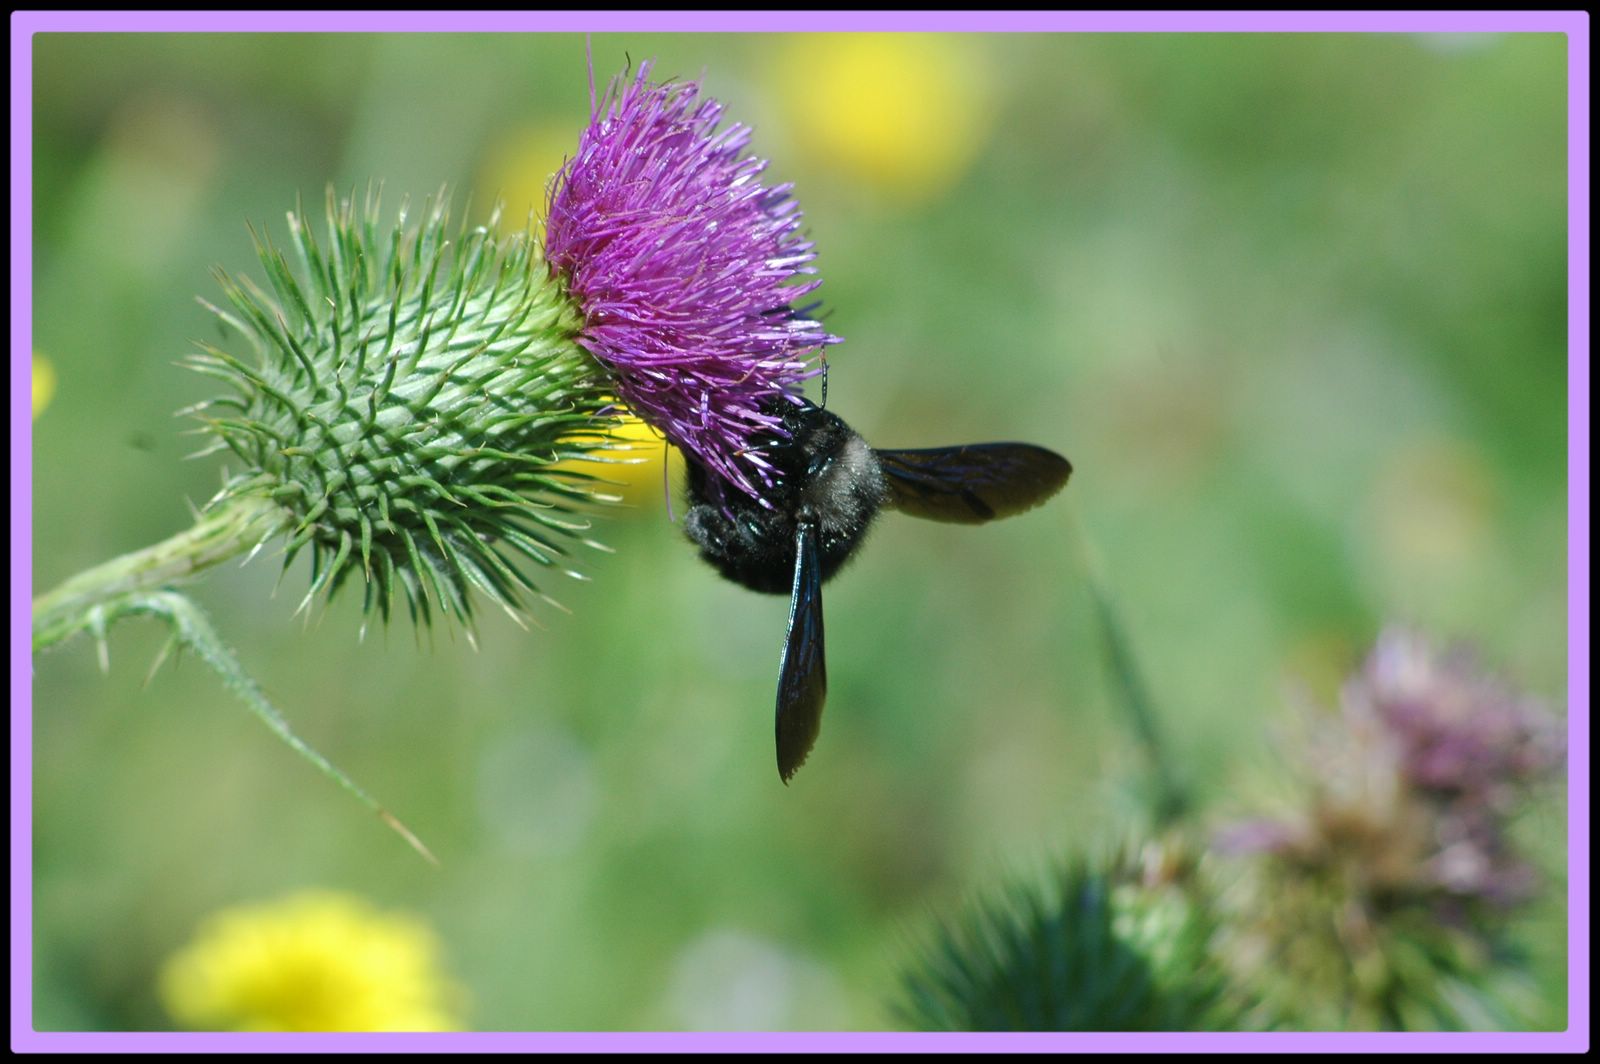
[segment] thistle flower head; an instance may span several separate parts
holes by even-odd
[[[443,196],[424,210],[421,223],[382,228],[374,195],[361,207],[329,197],[327,238],[321,243],[298,211],[289,216],[292,257],[258,237],[269,288],[221,277],[231,308],[216,313],[254,349],[252,358],[207,345],[190,365],[227,382],[234,392],[194,408],[215,443],[244,461],[213,505],[266,502],[276,509],[271,531],[289,530],[285,564],[308,548],[313,560],[311,597],[362,576],[368,610],[387,617],[398,589],[415,619],[427,622],[436,609],[471,624],[473,588],[516,615],[527,592],[547,598],[517,560],[565,569],[572,542],[587,543],[584,504],[618,498],[597,489],[601,477],[562,460],[621,447],[613,437],[624,405],[715,475],[713,484],[760,498],[773,476],[761,449],[783,434],[770,402],[820,371],[820,350],[835,340],[795,302],[814,290],[811,244],[798,232],[801,216],[787,185],[763,186],[765,162],[744,152],[751,131],[737,124],[718,129],[723,109],[692,82],[651,85],[645,64],[633,78],[613,81],[571,159],[552,181],[543,252],[529,232],[496,240],[492,226],[452,228]]]
[[[1269,983],[1298,989],[1279,1003],[1296,1013],[1315,1000],[1350,1002],[1345,1021],[1367,1026],[1460,1025],[1463,1005],[1479,1000],[1462,988],[1476,977],[1498,940],[1502,916],[1537,887],[1537,876],[1513,845],[1509,823],[1522,790],[1557,771],[1563,750],[1556,722],[1533,700],[1483,672],[1464,648],[1441,649],[1415,633],[1397,629],[1382,633],[1372,654],[1342,689],[1339,712],[1317,719],[1297,759],[1308,785],[1303,807],[1286,817],[1237,822],[1218,834],[1214,845],[1224,854],[1257,856],[1256,875],[1241,895],[1244,935],[1251,941],[1236,953],[1256,958]]]
[[[1504,825],[1522,789],[1550,775],[1563,763],[1564,741],[1556,721],[1536,702],[1483,671],[1466,647],[1439,649],[1414,632],[1396,629],[1384,633],[1362,669],[1344,691],[1345,715],[1375,724],[1388,739],[1394,770],[1407,792],[1432,813],[1434,849],[1426,861],[1426,877],[1451,894],[1503,906],[1524,898],[1534,888],[1534,871],[1514,855]]]
[[[1555,721],[1536,702],[1482,671],[1466,648],[1436,649],[1416,633],[1397,629],[1383,633],[1359,675],[1345,691],[1351,711],[1378,719],[1399,745],[1404,772],[1414,787],[1429,791],[1476,798],[1499,805],[1516,784],[1533,781],[1561,763],[1564,743]]]
[[[818,373],[821,347],[837,341],[795,303],[815,290],[812,244],[799,232],[801,213],[786,184],[765,187],[759,180],[768,163],[744,152],[752,131],[740,123],[718,130],[724,109],[694,82],[649,84],[647,62],[632,79],[613,80],[571,158],[551,183],[545,237],[546,257],[584,313],[578,342],[616,374],[619,395],[631,409],[726,483],[758,499],[772,478],[757,437],[777,427],[775,417],[761,412],[762,400],[797,391],[802,381]]]
[[[1393,629],[1383,633],[1365,664],[1344,687],[1339,716],[1322,721],[1303,757],[1315,790],[1308,813],[1291,821],[1256,819],[1233,824],[1217,836],[1218,848],[1231,853],[1271,853],[1312,865],[1354,857],[1361,878],[1372,889],[1418,895],[1433,892],[1502,904],[1518,899],[1531,884],[1531,871],[1514,857],[1505,835],[1505,822],[1521,789],[1549,775],[1561,763],[1563,743],[1555,721],[1534,701],[1481,671],[1466,648],[1439,649],[1415,632]]]
[[[252,351],[245,357],[208,344],[188,364],[227,383],[233,392],[195,407],[216,450],[230,450],[243,464],[213,503],[263,499],[282,510],[289,534],[285,566],[304,548],[312,555],[312,594],[336,591],[353,574],[364,578],[367,610],[387,618],[398,589],[415,619],[427,622],[435,609],[471,624],[473,588],[516,615],[522,595],[543,593],[517,560],[572,571],[566,556],[585,536],[584,504],[603,499],[593,474],[556,465],[562,459],[607,446],[607,428],[615,420],[608,375],[575,341],[579,317],[538,258],[530,233],[494,238],[491,226],[453,227],[444,194],[424,208],[420,225],[401,217],[386,229],[373,193],[361,208],[329,193],[325,241],[297,211],[288,217],[293,261],[263,236],[257,246],[271,290],[220,274],[230,309],[212,309]]]

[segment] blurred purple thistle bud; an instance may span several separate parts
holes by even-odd
[[[1524,898],[1535,884],[1532,871],[1515,858],[1505,834],[1507,820],[1522,789],[1552,775],[1562,763],[1564,747],[1558,722],[1536,702],[1481,671],[1472,654],[1463,646],[1440,651],[1417,633],[1394,628],[1383,633],[1363,666],[1342,689],[1340,715],[1317,721],[1302,760],[1315,789],[1310,809],[1290,820],[1255,818],[1225,826],[1213,839],[1219,853],[1289,856],[1315,864],[1355,859],[1361,881],[1383,890],[1437,891],[1503,906]]]
[[[1401,1024],[1460,1026],[1459,1001],[1440,991],[1448,983],[1456,995],[1493,955],[1506,912],[1533,895],[1540,884],[1534,868],[1519,856],[1511,838],[1510,819],[1525,790],[1558,774],[1564,751],[1559,723],[1539,703],[1486,674],[1464,648],[1439,649],[1416,633],[1393,628],[1380,635],[1373,652],[1342,689],[1339,713],[1316,715],[1294,760],[1307,784],[1302,807],[1279,818],[1258,817],[1227,824],[1213,836],[1213,851],[1228,857],[1254,857],[1238,894],[1237,958],[1265,997],[1297,1023],[1385,1027]],[[1333,1013],[1318,1012],[1318,1001],[1345,1003]]]
[[[1279,854],[1291,852],[1303,844],[1304,831],[1295,825],[1282,821],[1262,817],[1239,821],[1226,825],[1213,834],[1212,849],[1226,856],[1237,856],[1266,853]]]
[[[1433,814],[1435,851],[1426,863],[1428,879],[1450,893],[1504,907],[1527,898],[1537,884],[1533,870],[1515,857],[1506,834],[1506,822],[1522,790],[1556,773],[1564,761],[1564,741],[1558,722],[1537,702],[1482,671],[1472,652],[1463,645],[1441,650],[1416,633],[1394,628],[1383,633],[1360,673],[1345,687],[1345,717],[1367,716],[1380,722],[1395,748],[1400,777],[1417,799],[1427,803]]]
[[[1481,671],[1473,655],[1465,646],[1438,651],[1416,633],[1394,629],[1384,632],[1362,670],[1345,691],[1346,706],[1358,706],[1375,714],[1400,744],[1407,781],[1419,789],[1451,793],[1498,804],[1510,799],[1514,786],[1543,778],[1562,763],[1565,745],[1558,723],[1537,703]]]

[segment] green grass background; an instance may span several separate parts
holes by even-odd
[[[573,616],[547,610],[532,633],[486,612],[474,651],[457,632],[415,635],[406,621],[358,643],[358,596],[299,620],[304,564],[280,578],[270,557],[213,573],[197,596],[302,735],[416,829],[443,861],[434,870],[251,719],[194,660],[144,679],[163,633],[136,621],[113,631],[109,676],[86,641],[38,660],[35,678],[35,1024],[42,1029],[164,1029],[153,973],[211,910],[315,885],[420,912],[440,933],[475,1029],[875,1028],[927,921],[1005,876],[1138,831],[1141,759],[1109,688],[1075,526],[1097,549],[1173,747],[1212,819],[1254,809],[1283,769],[1272,736],[1302,688],[1323,701],[1389,620],[1476,642],[1494,666],[1560,708],[1566,697],[1566,50],[1561,36],[989,36],[957,42],[989,100],[978,157],[944,193],[918,202],[866,187],[785,132],[774,36],[598,34],[592,42],[601,80],[631,57],[706,83],[801,197],[835,334],[829,405],[881,446],[922,446],[987,438],[1033,439],[1067,453],[1078,470],[1064,497],[1028,517],[979,530],[886,518],[853,568],[826,589],[831,697],[820,746],[788,789],[775,778],[770,712],[786,604],[717,580],[653,498],[599,531],[617,553],[588,560],[592,583],[555,589]],[[197,444],[170,414],[211,392],[174,362],[215,327],[193,296],[217,297],[211,265],[256,275],[245,222],[279,235],[294,198],[383,179],[387,198],[480,187],[487,161],[514,129],[581,130],[589,103],[581,36],[73,35],[34,38],[35,348],[55,364],[59,390],[34,429],[34,588],[177,532],[220,482],[219,460],[180,461]],[[1553,885],[1524,925],[1543,1004],[1534,1026],[1565,1025],[1564,796],[1549,796],[1522,824]]]

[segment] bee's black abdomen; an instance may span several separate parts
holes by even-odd
[[[702,557],[726,578],[758,592],[782,594],[791,591],[796,531],[803,520],[815,529],[819,568],[823,581],[838,571],[858,546],[887,495],[882,473],[872,449],[838,417],[811,404],[777,400],[787,438],[773,435],[763,450],[776,475],[765,494],[766,505],[725,485],[717,485],[704,468],[690,462],[688,480],[690,508],[683,523],[686,535],[699,547]]]
[[[793,522],[774,512],[740,507],[730,514],[714,503],[694,502],[683,520],[685,533],[700,549],[701,556],[726,578],[752,590],[767,593],[789,593],[793,569],[792,544],[784,530],[793,530]]]

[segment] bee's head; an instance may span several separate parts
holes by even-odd
[[[763,413],[779,418],[779,425],[763,438],[766,456],[785,483],[806,482],[823,473],[856,434],[837,416],[801,397],[779,395],[768,399],[762,406]]]

